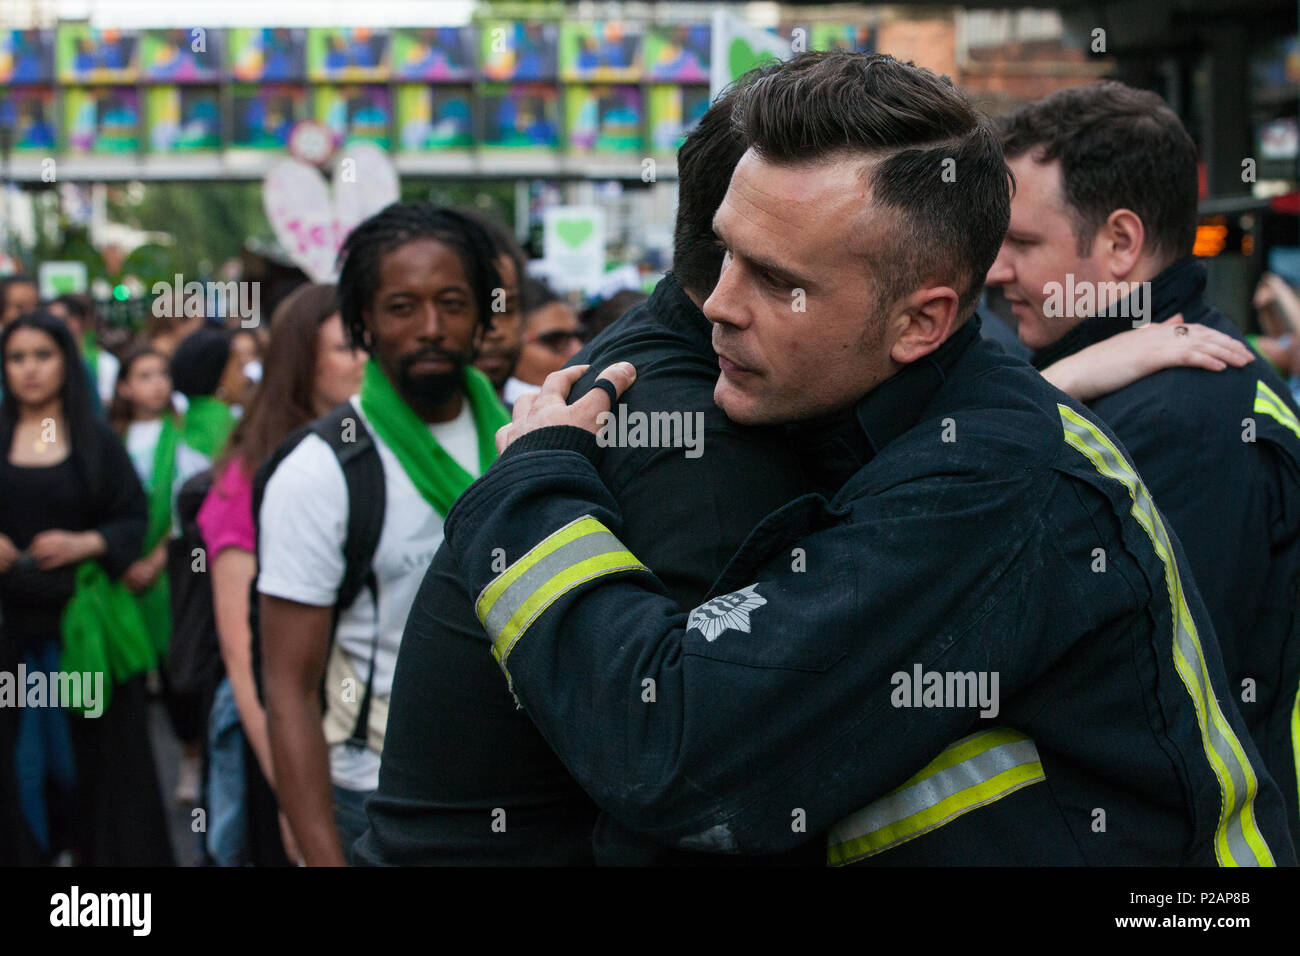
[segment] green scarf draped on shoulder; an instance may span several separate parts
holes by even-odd
[[[361,408],[382,441],[391,449],[419,492],[440,515],[445,516],[455,501],[474,480],[441,446],[430,432],[429,427],[402,398],[372,357],[365,367],[360,396]],[[465,367],[465,388],[477,432],[480,473],[485,472],[496,458],[495,432],[511,420],[489,381],[477,368]]]
[[[169,536],[172,520],[172,490],[174,485],[180,430],[170,416],[163,416],[161,430],[154,454],[148,492],[148,523],[141,558],[148,555]],[[160,660],[166,657],[169,647],[172,625],[168,577],[165,568],[154,584],[135,597]]]
[[[216,459],[235,423],[233,415],[225,403],[212,395],[191,397],[181,429],[181,440],[187,445],[210,459]]]

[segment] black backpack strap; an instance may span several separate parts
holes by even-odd
[[[335,626],[339,614],[354,603],[364,589],[370,592],[375,610],[375,633],[372,641],[370,666],[356,724],[347,744],[363,748],[367,745],[369,716],[379,640],[379,599],[377,579],[373,570],[373,561],[382,531],[386,502],[383,466],[372,436],[351,404],[345,402],[311,425],[310,429],[330,446],[342,467],[348,491],[348,524],[343,548],[345,571],[339,588],[335,609]]]
[[[378,586],[372,567],[382,529],[386,503],[383,467],[372,436],[351,404],[346,401],[321,418],[298,428],[287,437],[258,469],[253,482],[253,512],[257,537],[257,553],[260,559],[260,514],[266,486],[273,472],[307,435],[316,434],[332,449],[342,468],[348,492],[348,523],[343,548],[345,571],[337,593],[330,634],[332,644],[339,614],[354,603],[363,589],[370,590],[375,608],[376,624],[370,668],[357,722],[348,743],[366,745],[370,706],[379,638]],[[262,676],[257,581],[256,575],[250,585],[250,622],[253,638],[253,666],[259,699],[264,699]],[[322,682],[322,704],[326,700]]]

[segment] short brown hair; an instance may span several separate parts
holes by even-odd
[[[1117,81],[1104,81],[1057,92],[1002,119],[1000,127],[1003,150],[1009,159],[1026,155],[1039,164],[1060,160],[1064,194],[1080,256],[1088,254],[1097,231],[1115,209],[1128,208],[1141,218],[1148,241],[1156,253],[1171,261],[1192,255],[1197,219],[1198,187],[1195,146],[1176,114],[1155,93],[1131,88]]]
[[[864,155],[870,162],[863,168],[874,205],[897,213],[899,225],[886,246],[877,275],[880,285],[877,304],[883,308],[932,279],[950,283],[959,294],[959,319],[974,311],[987,272],[996,257],[1010,219],[1010,176],[991,126],[949,82],[930,71],[885,55],[831,51],[805,53],[791,60],[783,70],[759,78],[740,90],[732,118],[748,146],[767,162],[797,164]]]

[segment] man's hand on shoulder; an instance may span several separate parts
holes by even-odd
[[[550,374],[539,392],[519,397],[514,406],[512,422],[498,430],[495,441],[499,453],[527,433],[551,426],[569,426],[581,428],[594,434],[599,432],[601,425],[599,419],[600,413],[611,411],[614,403],[636,380],[636,371],[630,363],[619,362],[604,370],[587,394],[571,405],[566,403],[570,390],[588,369],[587,365],[572,366]]]

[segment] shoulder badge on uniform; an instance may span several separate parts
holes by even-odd
[[[707,642],[712,642],[726,630],[735,630],[750,634],[750,612],[766,604],[766,600],[756,593],[757,583],[731,593],[714,598],[693,610],[689,615],[687,631],[698,629]]]

